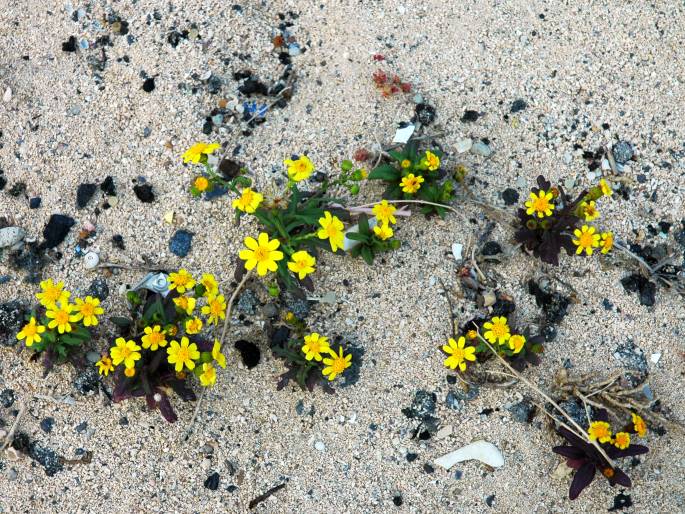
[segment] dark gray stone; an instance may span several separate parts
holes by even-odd
[[[192,239],[194,234],[185,230],[179,230],[174,233],[169,243],[169,248],[172,253],[180,257],[185,257],[189,252],[191,248],[192,243]]]
[[[618,164],[624,164],[631,160],[634,154],[634,150],[632,146],[629,142],[625,141],[620,141],[614,145],[612,151],[614,159]]]

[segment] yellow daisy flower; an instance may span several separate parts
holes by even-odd
[[[440,158],[436,155],[429,151],[426,151],[425,157],[423,160],[425,165],[427,166],[428,170],[433,171],[437,170],[440,166]]]
[[[219,319],[225,319],[225,313],[227,306],[225,299],[223,295],[219,295],[208,298],[208,304],[201,309],[202,314],[208,317],[208,323],[218,324]]]
[[[592,441],[597,440],[601,443],[610,442],[612,441],[612,435],[609,423],[602,421],[593,421],[590,425],[588,432],[589,439]]]
[[[510,339],[510,329],[507,323],[507,317],[498,317],[494,316],[490,321],[483,324],[483,326],[486,330],[483,336],[491,343],[498,343],[501,345],[505,344]]]
[[[175,365],[175,372],[181,372],[185,366],[187,369],[192,371],[195,367],[195,363],[194,361],[200,358],[200,354],[195,343],[190,343],[187,337],[183,336],[180,344],[176,341],[171,341],[170,345],[167,349],[168,357],[168,362]]]
[[[51,320],[48,324],[48,328],[52,329],[57,328],[59,334],[68,333],[72,331],[71,323],[77,322],[76,315],[71,314],[74,307],[72,304],[60,302],[59,305],[55,304],[46,311],[46,317]]]
[[[209,189],[210,183],[208,179],[206,177],[202,176],[198,176],[194,179],[193,183],[193,187],[198,191],[203,192]]]
[[[626,449],[630,444],[630,434],[625,432],[618,432],[615,436],[613,443],[616,448],[622,449]]]
[[[87,296],[85,300],[79,299],[75,299],[75,308],[76,312],[75,317],[75,321],[83,320],[83,325],[86,327],[98,325],[98,320],[96,316],[102,315],[104,313],[104,309],[100,307],[100,299]]]
[[[634,413],[631,413],[633,423],[635,432],[637,433],[639,437],[645,437],[647,429],[647,426],[645,422],[642,417]]]
[[[416,176],[411,173],[402,178],[400,185],[403,192],[411,194],[416,193],[420,189],[421,185],[425,180],[422,176]]]
[[[264,199],[263,195],[257,192],[253,191],[249,187],[242,190],[241,198],[234,199],[232,203],[232,208],[248,213],[254,213]]]
[[[187,315],[191,315],[195,308],[196,304],[196,300],[194,297],[184,296],[180,296],[173,299],[174,304],[181,310],[185,312]]]
[[[404,169],[406,169],[410,167],[411,165],[411,161],[407,159],[405,159],[401,161],[401,167]]]
[[[135,376],[135,367],[126,367],[124,371],[125,376],[130,378],[134,376]]]
[[[108,376],[109,373],[114,370],[114,366],[110,357],[106,355],[103,355],[100,360],[96,362],[96,366],[98,367],[98,371],[100,375]]]
[[[211,155],[213,152],[221,147],[219,143],[213,143],[209,144],[201,142],[198,142],[191,146],[182,156],[184,163],[192,162],[195,163],[199,163],[204,155]]]
[[[526,338],[522,335],[512,335],[508,341],[509,347],[513,352],[514,354],[518,354],[524,347],[526,342]]]
[[[579,256],[584,250],[588,256],[593,255],[593,248],[599,247],[600,235],[596,231],[595,227],[591,226],[583,225],[581,229],[574,229],[574,235],[578,238],[571,241],[577,246],[576,252]]]
[[[393,229],[387,224],[382,224],[379,226],[377,225],[373,227],[374,234],[381,240],[385,240],[389,239],[393,237],[394,233]]]
[[[112,359],[112,363],[116,366],[123,363],[126,368],[131,368],[135,367],[135,362],[141,358],[139,351],[141,348],[134,340],[128,340],[128,341],[121,337],[120,337],[115,340],[115,346],[110,348],[110,354]]]
[[[34,343],[40,343],[42,339],[39,334],[46,332],[46,327],[42,325],[37,325],[35,317],[31,317],[29,323],[25,325],[19,333],[17,333],[16,338],[20,340],[24,339],[27,347],[31,347]]]
[[[220,367],[225,368],[226,366],[226,359],[225,355],[221,353],[221,346],[218,340],[215,340],[214,343],[211,354],[213,359],[215,360]]]
[[[204,363],[202,366],[202,372],[199,376],[201,385],[205,387],[209,387],[215,385],[216,381],[216,370],[212,364],[208,363]]]
[[[545,192],[544,190],[540,190],[538,194],[534,192],[530,192],[530,200],[525,202],[525,206],[527,207],[526,214],[535,216],[536,215],[540,218],[547,216],[551,216],[555,206],[551,203],[554,196],[552,192]]]
[[[264,277],[268,272],[274,272],[278,269],[277,261],[283,260],[284,256],[282,252],[277,250],[280,245],[280,241],[276,239],[269,240],[268,234],[263,232],[258,235],[258,241],[251,237],[246,237],[243,242],[247,248],[240,251],[239,255],[240,259],[245,260],[245,267],[248,271],[257,267],[257,274]]]
[[[211,297],[215,296],[218,292],[218,284],[214,275],[208,273],[204,273],[201,278],[199,282],[205,289],[204,297]]]
[[[148,327],[150,326],[144,328],[144,334],[141,339],[142,341],[142,346],[144,349],[148,349],[155,351],[160,347],[164,347],[167,343],[165,331],[162,330],[160,325],[156,325],[153,327]]]
[[[344,356],[342,347],[339,347],[339,355],[332,349],[328,351],[332,358],[324,358],[323,363],[326,367],[323,368],[322,373],[324,376],[328,376],[328,380],[331,381],[335,379],[337,375],[343,373],[345,369],[349,368],[351,365],[352,354]]]
[[[605,179],[601,179],[599,185],[601,191],[604,196],[611,196],[613,192],[612,188],[610,186],[606,181]]]
[[[199,333],[202,329],[203,325],[203,321],[199,318],[195,317],[195,318],[190,319],[185,322],[185,330],[187,334],[193,335]]]
[[[596,207],[595,201],[585,202],[584,200],[580,205],[580,209],[586,221],[591,221],[598,218],[600,214]]]
[[[302,280],[309,274],[313,273],[315,270],[316,259],[306,251],[297,251],[291,257],[291,261],[288,262],[287,266],[290,271],[298,275],[299,279]]]
[[[37,298],[44,307],[51,307],[58,302],[67,303],[71,293],[63,289],[64,283],[62,282],[54,283],[52,279],[48,279],[40,282],[40,285],[42,292],[35,294]]]
[[[314,165],[306,155],[302,155],[297,160],[287,159],[283,161],[287,168],[288,177],[295,182],[299,182],[310,177],[314,169]]]
[[[193,289],[196,284],[196,282],[190,273],[188,273],[186,269],[181,269],[177,272],[170,273],[168,278],[169,282],[169,290],[176,290],[180,294],[182,294],[189,290]]]
[[[607,254],[613,248],[614,242],[613,233],[609,231],[601,234],[601,241],[600,245],[602,254]]]
[[[465,346],[466,342],[465,337],[459,337],[457,342],[452,338],[448,338],[448,344],[442,346],[443,351],[449,355],[444,362],[445,366],[451,369],[456,369],[458,366],[461,371],[465,371],[467,366],[466,361],[476,361],[475,351],[475,347],[471,346]]]
[[[387,200],[383,200],[375,205],[372,210],[375,217],[383,224],[396,224],[396,219],[393,213],[396,211],[396,207],[393,204],[389,204]]]
[[[330,353],[330,346],[328,340],[328,338],[317,333],[312,333],[304,337],[304,343],[301,349],[307,360],[311,361],[313,359],[318,362],[322,361],[322,353]]]
[[[333,252],[335,252],[338,248],[342,248],[344,244],[344,225],[336,216],[332,216],[329,211],[324,211],[324,217],[318,219],[322,228],[318,230],[317,234],[320,239],[329,239],[330,244]]]

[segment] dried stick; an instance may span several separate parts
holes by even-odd
[[[578,436],[594,446],[606,460],[611,467],[615,467],[613,460],[607,454],[603,448],[595,441],[589,439],[585,432],[567,412],[563,409],[550,397],[530,381],[517,371],[503,358],[498,354],[486,339],[478,332],[478,337],[504,366],[508,368],[510,372],[531,389],[546,400],[571,423],[575,430],[570,430]]]
[[[26,409],[26,405],[22,402],[20,404],[19,410],[17,414],[10,430],[6,437],[0,450],[4,451],[11,445],[13,441],[14,435],[18,427],[19,423],[21,419],[25,413]]]
[[[231,315],[234,303],[238,295],[248,280],[252,275],[252,270],[247,271],[231,296],[227,305],[223,327],[220,340],[220,352],[223,347],[227,331],[228,325]],[[204,398],[206,388],[203,388],[199,397],[191,419],[183,435],[182,440],[186,442],[190,435]]]
[[[429,205],[438,207],[443,208],[461,216],[463,216],[462,212],[448,205],[437,203],[421,200],[392,200],[389,202],[400,204],[416,204]],[[373,202],[375,203],[366,204],[358,206],[346,208],[345,209],[352,212],[358,209],[365,208],[373,207],[380,202]]]

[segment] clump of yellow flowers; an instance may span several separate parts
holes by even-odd
[[[214,386],[217,379],[217,368],[226,368],[226,359],[218,339],[219,324],[226,319],[227,302],[219,287],[216,277],[210,273],[194,276],[184,268],[169,274],[167,278],[168,292],[162,293],[145,289],[129,292],[127,298],[130,304],[131,318],[116,318],[112,320],[121,328],[121,335],[115,338],[112,345],[96,364],[100,374],[104,376],[114,373],[116,380],[114,402],[144,394],[149,406],[157,408],[168,421],[176,420],[166,393],[172,389],[184,400],[194,400],[194,394],[186,382],[194,375],[202,387]]]
[[[458,368],[462,372],[466,371],[469,365],[476,362],[480,354],[487,355],[494,351],[517,367],[522,368],[527,364],[537,364],[537,354],[542,353],[542,344],[544,337],[539,335],[532,337],[513,331],[506,316],[494,316],[488,319],[475,319],[468,322],[465,327],[462,334],[455,338],[449,338],[447,344],[440,347],[447,356],[443,364],[453,370]]]
[[[40,305],[30,313],[26,323],[16,335],[17,339],[22,341],[35,352],[43,354],[43,362],[46,368],[50,369],[54,364],[76,359],[83,350],[83,346],[92,339],[91,330],[99,324],[99,317],[104,314],[104,309],[100,305],[100,299],[88,295],[84,298],[71,298],[71,292],[65,289],[63,282],[56,282],[50,279],[40,282],[40,292],[35,295]]]
[[[529,198],[518,211],[519,228],[514,237],[528,251],[545,262],[557,265],[559,253],[563,247],[567,253],[579,255],[584,254],[590,256],[598,249],[604,255],[614,247],[614,237],[611,231],[602,232],[589,223],[597,220],[600,216],[597,203],[603,197],[611,196],[613,192],[611,187],[605,179],[601,179],[599,184],[581,193],[575,200],[560,187],[554,187],[542,175],[537,180],[537,186],[531,190]]]
[[[190,186],[191,196],[198,197],[204,194],[208,198],[224,195],[228,190],[238,194],[238,186],[248,188],[251,184],[251,180],[245,176],[247,170],[235,161],[225,158],[221,161],[213,156],[222,146],[217,143],[196,142],[182,154],[183,164],[191,164],[202,167],[202,171],[192,178]]]

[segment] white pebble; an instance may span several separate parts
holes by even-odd
[[[321,451],[319,452],[324,452],[326,448],[324,443],[321,441],[317,441],[314,446],[316,450]]]
[[[91,251],[87,253],[84,257],[84,267],[87,269],[92,269],[96,267],[99,263],[100,259],[97,253]]]

